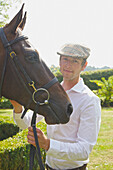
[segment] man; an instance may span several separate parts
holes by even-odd
[[[40,147],[46,149],[46,159],[47,169],[61,169],[65,170],[68,169],[85,170],[87,165],[89,161],[88,157],[91,152],[93,147],[96,143],[99,130],[100,126],[101,112],[100,101],[98,97],[85,85],[80,75],[81,71],[83,71],[87,65],[87,59],[89,55],[90,50],[83,46],[75,44],[65,44],[57,54],[60,55],[60,66],[61,72],[63,76],[63,80],[62,85],[69,97],[72,103],[73,107],[73,112],[70,118],[70,120],[67,124],[53,125],[47,125],[47,138],[41,130],[37,128],[37,133]],[[16,113],[14,113],[16,122],[21,128],[25,128],[27,124],[30,125],[30,119],[31,121],[30,115],[32,115],[27,113],[23,121],[20,118],[21,114],[17,114],[22,112],[22,106],[17,103],[13,101],[14,109]],[[29,127],[28,138],[28,143],[35,145],[35,141],[32,127]]]

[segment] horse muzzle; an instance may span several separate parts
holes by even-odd
[[[49,104],[45,105],[42,105],[44,106],[39,108],[39,109],[42,113],[43,111],[43,114],[45,118],[46,123],[49,124],[63,124],[68,123],[70,119],[70,115],[71,115],[73,111],[73,107],[72,107],[71,103],[67,104],[67,107],[64,107],[64,110],[61,111],[61,108],[57,106],[54,102],[53,104],[53,101],[49,101]],[[50,114],[47,114],[48,113]]]

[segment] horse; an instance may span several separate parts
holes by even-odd
[[[23,13],[24,3],[20,10],[11,21],[2,28],[0,28],[0,96],[3,96],[8,99],[15,100],[26,108],[32,110],[36,112],[38,107],[38,114],[43,115],[47,124],[64,124],[68,122],[70,118],[72,111],[72,106],[70,100],[62,87],[48,67],[45,63],[40,56],[38,51],[32,47],[31,43],[29,42],[27,37],[22,34],[22,29],[23,31],[26,21],[26,16],[27,12],[26,11],[23,18]]]

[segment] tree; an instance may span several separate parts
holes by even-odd
[[[22,0],[0,0],[0,27],[4,26],[6,22],[9,18],[8,13],[9,8],[11,8],[11,6],[20,2]]]
[[[110,76],[107,81],[103,76],[101,79],[102,80],[89,80],[92,82],[96,83],[100,88],[97,90],[93,90],[94,93],[101,99],[102,103],[102,105],[110,106],[110,103],[113,102],[113,76]]]
[[[52,72],[57,78],[60,83],[63,79],[62,75],[60,71],[60,67],[58,66],[59,67],[55,67],[53,64],[50,68],[50,69]]]

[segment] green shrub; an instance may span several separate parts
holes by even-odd
[[[96,95],[101,99],[102,106],[108,106],[108,108],[113,101],[113,76],[110,76],[107,81],[104,76],[103,78],[102,76],[101,80],[90,80],[91,82],[95,82],[100,88],[97,90],[93,90]]]
[[[52,72],[57,78],[60,83],[63,79],[62,74],[60,71],[60,67],[55,67],[53,64],[50,68],[50,69]]]
[[[29,168],[29,158],[30,146],[27,142],[27,135],[28,129],[24,130],[19,133],[17,133],[12,139],[11,137],[5,140],[1,141],[0,142],[0,169],[5,170],[28,170]],[[46,127],[45,123],[42,122],[38,123],[38,127],[44,131],[45,131],[46,134]],[[38,162],[36,158],[34,161],[34,170],[38,170],[39,168]],[[45,162],[45,152],[42,148],[41,151],[41,152],[43,163]]]
[[[14,124],[13,118],[12,118],[8,116],[0,116],[0,141],[9,137],[13,137],[12,136],[17,134],[19,131],[19,129],[15,123]]]
[[[101,80],[102,76],[103,78],[104,76],[107,81],[109,77],[113,75],[113,69],[106,69],[108,70],[104,70],[90,71],[86,71],[81,73],[81,77],[82,77],[85,83],[91,90],[95,90],[99,89],[98,85],[96,83],[89,81],[92,80]]]
[[[4,97],[3,97],[1,98],[0,99],[0,108],[12,108],[12,105],[9,100]]]
[[[17,125],[10,123],[0,121],[0,141],[9,138],[7,137],[12,137],[12,136],[17,134],[19,131],[19,127],[18,129]]]

